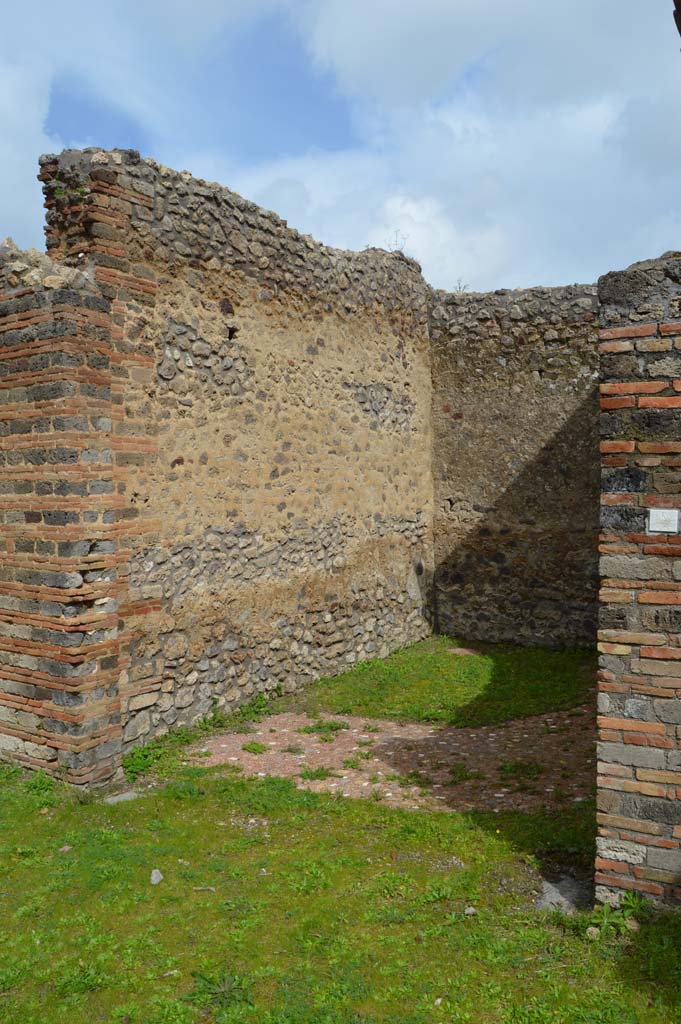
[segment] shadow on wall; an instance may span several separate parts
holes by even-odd
[[[491,507],[471,506],[446,497],[447,483],[440,485],[441,501],[437,514],[436,560],[434,582],[435,619],[437,631],[466,639],[554,647],[586,645],[596,642],[597,614],[600,471],[597,424],[598,396],[595,387],[533,460],[525,465],[511,485]]]

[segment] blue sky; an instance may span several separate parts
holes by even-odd
[[[341,247],[401,246],[422,263],[426,277],[440,287],[453,287],[460,281],[475,289],[591,281],[607,270],[681,246],[678,168],[681,164],[681,55],[668,0],[571,0],[570,5],[529,0],[423,0],[191,0],[121,0],[106,10],[73,0],[67,13],[56,4],[40,1],[4,12],[0,46],[0,237],[11,234],[19,245],[42,247],[41,193],[35,179],[38,154],[72,146],[132,147],[168,165],[223,183],[286,217],[294,227]]]
[[[332,74],[312,65],[289,21],[276,10],[242,26],[235,36],[224,30],[195,54],[175,53],[176,67],[186,83],[187,93],[171,99],[180,119],[183,146],[201,148],[208,140],[211,147],[244,165],[296,155],[311,148],[342,149],[358,142],[353,126],[351,105],[337,88]],[[63,73],[53,79],[46,125],[47,133],[65,140],[67,145],[83,142],[106,147],[123,145],[147,151],[153,142],[153,126],[146,128],[109,96],[94,97],[85,78]]]

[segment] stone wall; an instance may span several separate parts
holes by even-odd
[[[0,523],[0,756],[10,756],[23,764],[64,774],[75,783],[109,777],[120,757],[120,719],[117,693],[119,668],[115,607],[114,502],[110,438],[112,429],[110,305],[89,278],[35,253],[20,253],[8,244],[0,246]]]
[[[85,267],[117,317],[113,377],[112,474],[117,498],[116,541],[121,659],[119,683],[123,749],[204,715],[215,706],[230,708],[256,693],[339,672],[362,659],[384,654],[426,635],[431,629],[432,527],[430,353],[427,330],[427,289],[415,264],[402,256],[375,250],[352,254],[328,249],[289,229],[282,220],[224,189],[163,168],[132,153],[85,151],[42,160],[50,253],[68,266]]]
[[[435,525],[435,592],[438,629],[463,638],[546,646],[571,646],[595,641],[598,579],[597,551],[598,511],[597,299],[595,286],[574,286],[477,294],[436,292],[432,308]]]
[[[598,282],[601,307],[602,506],[599,707],[599,832],[596,882],[598,899],[616,903],[623,890],[635,890],[660,900],[681,900],[681,535],[675,513],[681,505],[681,253],[671,253],[659,260],[635,265],[625,272],[608,274]],[[667,524],[650,521],[651,510],[671,510],[673,519]]]
[[[232,708],[258,692],[292,688],[420,639],[436,626],[464,638],[555,646],[589,642],[595,625],[598,461],[596,454],[597,294],[587,286],[474,295],[430,291],[412,260],[377,249],[353,254],[326,248],[225,189],[164,168],[132,152],[92,150],[42,158],[49,256],[0,247],[0,560],[0,754],[83,783],[109,778],[129,748],[219,707]],[[610,892],[622,879],[673,895],[669,858],[678,855],[679,819],[671,820],[678,762],[675,592],[681,537],[644,539],[645,505],[679,505],[675,332],[681,317],[676,257],[601,281],[604,327],[605,420],[602,651],[603,757],[601,891]],[[651,826],[630,838],[635,821]]]

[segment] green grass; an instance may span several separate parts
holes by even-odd
[[[257,741],[251,741],[242,745],[242,750],[248,753],[258,755],[263,754],[268,751],[269,748],[264,744]]]
[[[589,800],[562,811],[438,813],[396,810],[375,799],[358,801],[297,790],[290,780],[243,778],[234,770],[183,766],[187,745],[224,728],[245,732],[270,712],[301,706],[314,717],[310,732],[334,738],[321,715],[331,713],[482,725],[576,705],[590,698],[592,658],[580,652],[489,651],[465,660],[447,654],[451,641],[438,639],[318,685],[298,697],[257,701],[234,716],[216,714],[204,723],[132,752],[125,762],[130,779],[151,771],[165,784],[133,802],[110,805],[82,798],[41,774],[29,776],[0,764],[0,1021],[6,1024],[269,1024],[681,1024],[681,915],[646,914],[636,904],[622,912],[591,911],[564,918],[532,908],[538,870],[589,872],[594,859],[595,809]],[[534,761],[507,762],[503,775],[522,785],[535,774]],[[352,759],[361,765],[373,755],[364,749]],[[635,914],[642,930],[631,932],[626,922]],[[461,782],[469,775],[463,763],[453,769]],[[149,884],[154,868],[164,874],[160,885]],[[424,781],[414,772],[401,783]]]
[[[349,723],[343,721],[318,719],[309,725],[302,727],[297,731],[302,734],[312,734],[316,735],[319,741],[327,743],[333,742],[339,732],[350,728]]]
[[[278,694],[276,691],[270,699],[261,693],[234,712],[227,714],[217,709],[193,728],[179,727],[160,739],[132,749],[123,759],[123,767],[128,781],[134,781],[144,775],[151,773],[162,778],[168,778],[183,765],[188,746],[220,732],[248,733],[253,730],[253,725],[261,720],[274,709]]]
[[[406,786],[419,786],[425,789],[427,787],[431,784],[430,778],[418,769],[413,769],[401,775],[399,780],[401,785]]]
[[[559,710],[567,710],[593,699],[596,664],[592,651],[554,651],[478,645],[480,655],[459,657],[448,651],[458,642],[446,637],[433,637],[403,650],[386,659],[366,662],[339,676],[309,685],[300,693],[284,697],[275,692],[270,699],[261,694],[232,714],[216,711],[196,727],[178,729],[162,739],[133,750],[123,761],[129,781],[151,772],[166,778],[179,768],[188,745],[220,731],[246,732],[268,715],[291,710],[306,712],[315,720],[300,731],[316,735],[321,742],[332,742],[339,731],[349,728],[347,722],[322,719],[323,714],[344,714],[409,721],[444,723],[459,726],[496,725],[514,719]],[[375,732],[377,728],[366,722],[364,732]]]
[[[455,656],[448,651],[457,642],[445,637],[436,637],[414,645],[385,659],[366,662],[339,676],[310,685],[304,691],[274,702],[274,710],[304,711],[313,716],[329,713],[422,722],[439,722],[459,726],[496,725],[510,720],[557,710],[566,710],[588,701],[594,685],[596,665],[592,651],[575,650],[561,651],[519,649],[510,647],[477,645],[481,653],[474,656]]]
[[[356,801],[298,791],[287,780],[247,780],[202,768],[183,769],[169,785],[129,804],[81,803],[67,790],[0,767],[0,1018],[4,1024],[265,1024],[409,1024],[465,1022],[480,1024],[663,1024],[681,1020],[681,915],[646,920],[636,935],[590,912],[567,920],[531,909],[531,892],[538,861],[589,863],[592,853],[594,807],[581,805],[556,818],[548,814],[434,814],[393,810],[371,800]],[[603,937],[594,942],[585,931],[592,924],[603,924]],[[165,876],[158,886],[149,884],[154,867]]]
[[[538,779],[545,769],[543,765],[535,761],[529,761],[517,760],[502,763],[498,767],[498,773],[504,780],[524,782],[533,781]]]
[[[455,762],[450,769],[450,784],[455,785],[471,780],[479,780],[485,778],[481,773],[469,770],[465,763],[461,762]]]
[[[300,777],[305,780],[310,781],[319,781],[326,780],[333,777],[339,777],[337,772],[335,773],[327,768],[322,766],[323,767],[311,768],[305,768],[301,773]]]

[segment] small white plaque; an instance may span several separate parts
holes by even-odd
[[[679,510],[673,509],[655,508],[657,509],[649,509],[648,531],[660,533],[678,533],[679,529]]]

